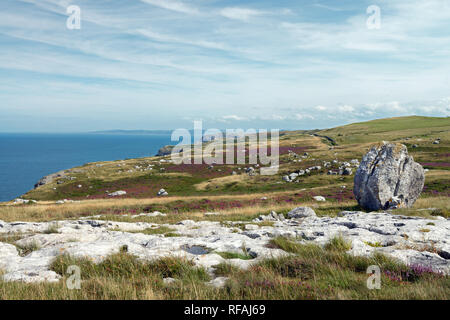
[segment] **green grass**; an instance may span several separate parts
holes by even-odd
[[[227,252],[215,252],[223,258],[226,259],[235,259],[250,260],[255,258],[253,257],[247,253],[243,253]]]
[[[276,237],[278,238],[271,239],[268,245],[266,245],[270,248],[277,248],[285,251],[291,253],[299,253],[300,251],[301,250],[305,248],[304,246],[291,240],[284,237]]]
[[[421,136],[429,134],[438,134],[441,132],[447,132],[450,128],[450,118],[411,116],[409,117],[401,117],[375,120],[347,125],[330,129],[318,131],[318,134],[329,136],[337,141],[338,145],[343,144],[374,142],[384,140],[391,140],[402,138],[417,136]]]
[[[173,229],[165,226],[161,226],[157,228],[147,228],[143,230],[139,231],[131,231],[134,233],[142,233],[147,235],[164,234],[169,234],[174,235],[173,231],[176,231]]]
[[[350,250],[352,246],[351,247],[351,242],[349,242],[346,240],[340,235],[333,238],[325,245],[325,249],[328,250],[333,250],[340,251],[344,252]]]
[[[378,248],[376,247],[382,247],[382,244],[380,242],[376,242],[364,241],[364,243],[372,247]]]

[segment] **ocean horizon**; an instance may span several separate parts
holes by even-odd
[[[0,175],[1,179],[0,190],[0,202],[9,201],[19,197],[33,188],[35,183],[44,176],[63,170],[79,166],[90,162],[119,160],[154,156],[161,147],[168,144],[175,144],[171,140],[171,134],[163,132],[161,133],[133,134],[126,133],[122,134],[111,133],[107,134],[83,133],[0,133]]]

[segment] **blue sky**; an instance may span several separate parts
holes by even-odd
[[[289,1],[145,0],[0,0],[0,132],[23,131],[65,132],[116,129],[155,129],[192,128],[192,120],[204,120],[204,126],[223,128],[277,128],[296,129],[319,128],[376,118],[407,115],[450,116],[450,0],[371,0],[367,1],[333,0]],[[72,4],[81,8],[81,30],[71,30],[66,27],[67,9]],[[378,5],[381,15],[380,29],[367,29],[367,7],[371,5]]]

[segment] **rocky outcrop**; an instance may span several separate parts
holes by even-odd
[[[363,158],[361,163],[355,175],[353,192],[360,206],[368,210],[392,209],[412,206],[420,194],[423,188],[425,179],[424,170],[420,164],[416,163],[412,157],[408,155],[406,145],[383,142],[383,143],[373,146]]]
[[[312,208],[293,209],[289,215],[291,219],[285,219],[273,213],[261,220],[273,221],[273,225],[260,225],[256,222],[244,221],[200,221],[186,220],[173,224],[161,224],[145,222],[121,222],[97,220],[100,216],[77,220],[70,220],[54,222],[0,222],[0,236],[8,234],[22,235],[24,237],[13,244],[0,242],[0,268],[3,272],[3,279],[7,281],[24,281],[28,282],[49,281],[58,281],[61,277],[50,269],[51,261],[62,253],[77,257],[86,257],[97,263],[126,246],[128,252],[144,260],[152,260],[168,256],[185,257],[192,260],[196,265],[205,267],[210,271],[214,271],[214,266],[227,261],[240,268],[246,268],[262,259],[289,255],[284,250],[266,247],[273,237],[290,237],[303,244],[314,243],[322,246],[336,236],[342,236],[351,244],[350,255],[369,256],[376,251],[398,259],[408,265],[422,265],[450,275],[450,220],[440,217],[432,219],[397,215],[386,212],[369,213],[354,211],[344,211],[339,213],[337,217],[316,217]],[[225,260],[216,252],[229,252],[242,253],[243,246],[254,259],[246,260],[237,259]],[[170,228],[178,237],[138,233],[149,228],[159,228],[163,226]],[[27,256],[21,256],[15,245],[21,247],[33,244],[38,248]],[[56,226],[58,233],[47,233],[48,228]]]
[[[174,147],[173,145],[167,145],[159,149],[157,154],[155,155],[158,156],[165,156],[170,155]]]
[[[56,179],[58,178],[62,178],[66,177],[66,170],[62,170],[62,171],[48,175],[40,179],[34,186],[35,189],[41,186],[48,184],[52,182]]]

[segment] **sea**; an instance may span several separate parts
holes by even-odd
[[[72,134],[0,133],[0,201],[10,201],[33,189],[35,183],[44,176],[65,169],[69,169],[89,162],[118,160],[154,156],[162,146],[177,143],[172,142],[170,133],[132,134],[100,134],[88,133]]]

